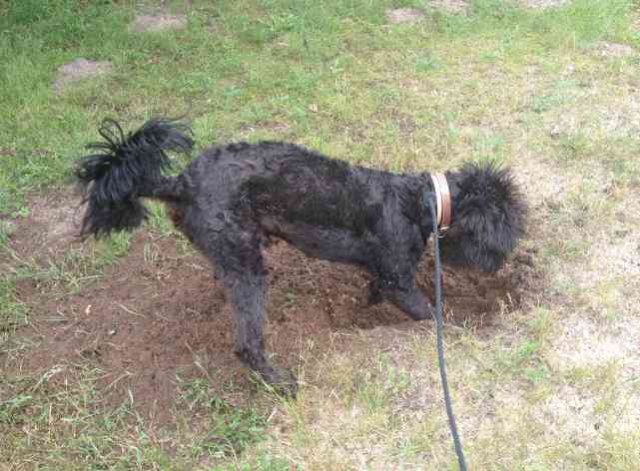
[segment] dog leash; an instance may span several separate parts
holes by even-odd
[[[445,405],[454,446],[458,461],[460,471],[467,471],[465,459],[460,438],[458,432],[448,385],[444,352],[443,328],[442,283],[442,270],[440,257],[439,240],[441,236],[438,224],[437,211],[436,209],[438,196],[434,193],[425,193],[425,201],[430,209],[433,223],[435,264],[435,278],[434,282],[435,286],[436,304],[435,316],[436,318],[436,333],[438,360]]]

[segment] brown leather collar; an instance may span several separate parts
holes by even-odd
[[[452,212],[452,208],[451,195],[448,183],[445,175],[441,173],[431,174],[431,176],[437,201],[437,220],[440,231],[446,231],[451,226]]]

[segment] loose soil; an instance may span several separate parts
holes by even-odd
[[[207,376],[214,379],[222,394],[234,394],[234,403],[248,399],[256,388],[250,376],[233,354],[233,319],[220,283],[216,281],[206,260],[199,254],[184,250],[184,244],[176,237],[161,238],[140,230],[133,238],[130,253],[79,293],[65,296],[46,285],[27,280],[18,284],[19,298],[27,302],[34,311],[32,340],[39,342],[21,367],[27,371],[44,373],[58,367],[50,382],[69,380],[74,365],[88,364],[102,371],[100,383],[101,394],[110,408],[132,397],[138,412],[160,423],[170,420],[177,392],[177,377],[185,379]],[[302,358],[320,358],[336,333],[387,326],[402,330],[424,328],[425,323],[416,324],[388,303],[367,306],[368,275],[355,268],[308,258],[282,241],[265,250],[270,276],[267,334],[267,343],[276,363],[296,371],[302,364]],[[464,270],[445,270],[446,321],[457,325],[470,324],[481,330],[492,324],[496,315],[502,311],[517,308],[540,288],[541,282],[534,266],[532,254],[522,251],[499,273],[491,276]],[[41,252],[44,238],[37,235],[50,229],[52,223],[40,219],[41,210],[34,210],[31,217],[20,224],[13,238],[15,249],[24,254]],[[418,276],[419,284],[433,294],[433,258],[426,254]],[[59,215],[70,213],[59,209],[63,200],[53,198]],[[69,244],[80,245],[78,239],[69,239]],[[223,385],[234,384],[230,390]]]

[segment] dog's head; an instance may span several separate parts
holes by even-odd
[[[526,206],[513,178],[508,169],[500,168],[493,164],[482,164],[468,163],[459,171],[446,174],[451,190],[453,211],[451,227],[442,240],[442,253],[444,261],[453,265],[472,266],[487,272],[495,272],[502,266],[507,257],[515,248],[524,231],[526,215]]]

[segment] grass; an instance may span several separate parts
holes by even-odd
[[[355,333],[345,346],[310,351],[299,400],[285,402],[264,391],[237,403],[233,384],[222,395],[208,379],[175,377],[177,398],[171,427],[160,427],[139,414],[134,400],[114,406],[103,401],[100,368],[91,362],[61,363],[45,371],[30,371],[21,365],[40,346],[31,334],[50,321],[32,304],[44,298],[62,303],[104,280],[105,268],[118,264],[132,248],[130,235],[55,252],[22,253],[16,246],[32,213],[34,198],[69,187],[74,162],[104,116],[115,116],[129,128],[156,114],[184,116],[192,123],[199,147],[234,139],[287,139],[366,166],[400,171],[449,168],[468,160],[493,160],[514,166],[530,197],[532,225],[526,247],[537,250],[536,264],[544,269],[548,287],[517,311],[498,313],[494,327],[449,329],[447,350],[452,389],[468,459],[475,469],[640,469],[640,387],[637,343],[640,276],[637,260],[640,107],[637,98],[640,34],[637,0],[575,0],[558,9],[528,9],[507,0],[473,0],[465,15],[448,14],[423,1],[279,0],[167,2],[169,10],[188,14],[186,30],[142,35],[127,29],[137,9],[157,6],[152,2],[59,0],[0,2],[0,108],[0,357],[4,369],[0,386],[0,462],[9,469],[455,469],[440,396],[432,331]],[[50,88],[59,66],[78,57],[112,62],[113,72],[56,94]],[[152,205],[143,260],[150,264],[162,256],[156,240],[177,237],[160,206]],[[385,8],[416,7],[427,13],[423,21],[409,25],[387,25]],[[629,45],[636,53],[618,57],[601,54],[603,42]],[[179,257],[190,253],[187,242],[178,237]]]

